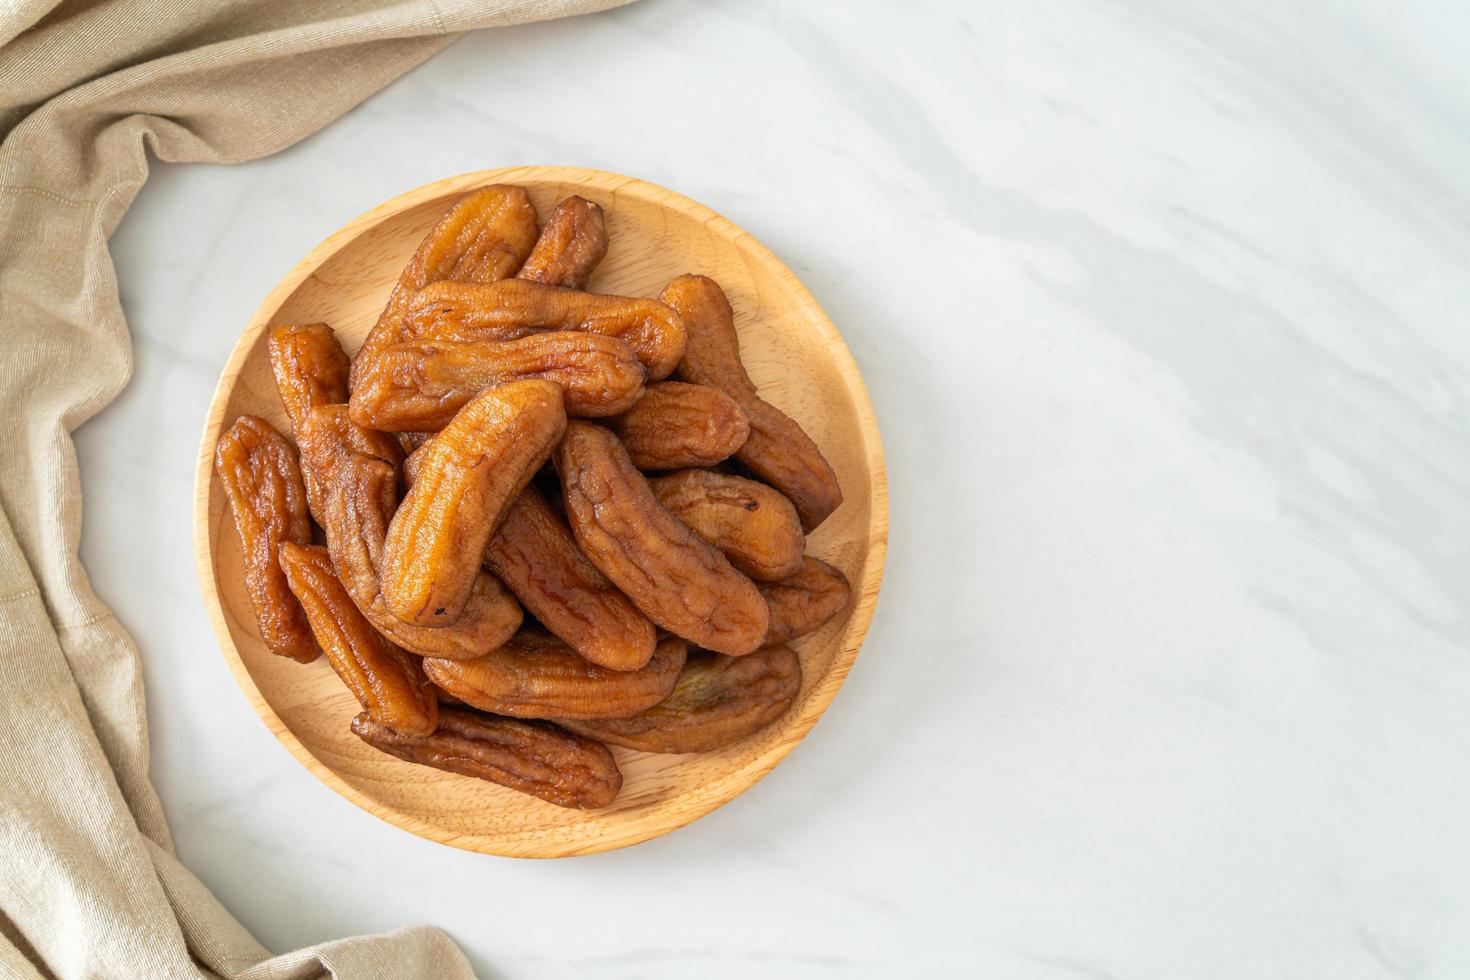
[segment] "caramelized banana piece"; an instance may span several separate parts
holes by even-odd
[[[431,735],[409,739],[374,721],[367,713],[357,715],[350,729],[368,744],[403,760],[491,782],[569,809],[595,809],[611,804],[622,786],[622,776],[610,751],[603,745],[548,724],[487,716],[473,712],[447,708],[441,711],[439,726]]]
[[[335,566],[345,588],[368,621],[394,643],[418,655],[467,658],[479,656],[506,641],[519,627],[522,617],[519,606],[490,575],[479,575],[464,615],[451,628],[435,629],[404,623],[391,616],[381,595],[378,567],[389,521],[397,505],[397,469],[403,453],[391,436],[358,425],[347,416],[347,358],[331,329],[322,324],[305,327],[279,326],[272,330],[269,344],[276,381],[302,449],[303,472],[314,515],[324,529]]]
[[[510,506],[483,554],[486,565],[543,625],[585,660],[613,671],[634,671],[647,664],[655,649],[656,632],[652,623],[592,565],[579,548],[565,522],[534,487],[529,485]]]
[[[383,595],[391,612],[399,619],[422,626],[449,625],[460,617],[470,596],[487,543],[506,507],[518,496],[555,447],[567,424],[560,387],[550,382],[531,379],[486,390],[470,401],[426,447],[414,484],[392,518],[385,541],[381,571]]]
[[[422,656],[450,659],[472,659],[500,646],[521,627],[524,617],[521,607],[498,579],[480,571],[474,577],[469,598],[462,614],[454,623],[444,627],[427,627],[401,621],[390,613],[380,591],[364,614],[386,636],[405,649]]]
[[[307,471],[317,473],[320,485],[326,488],[320,518],[339,578],[358,608],[374,627],[400,647],[423,656],[464,659],[480,656],[508,640],[522,624],[522,610],[497,579],[483,572],[477,575],[463,615],[451,625],[439,629],[405,623],[390,614],[380,589],[384,542],[393,513],[398,506],[397,479],[398,446],[387,434],[362,428],[348,418],[345,404],[315,408],[302,426],[301,447]]]
[[[298,433],[298,437],[304,465],[324,480],[339,462],[349,455],[360,455],[379,460],[395,475],[404,457],[401,447],[394,435],[360,425],[351,419],[347,403],[320,405],[309,411]],[[389,510],[396,506],[396,485],[383,488],[384,499],[390,499]]]
[[[782,494],[767,485],[738,476],[690,468],[649,480],[655,496],[666,508],[708,542],[721,550],[734,567],[756,581],[773,582],[786,578],[801,569],[805,540],[795,508]]]
[[[612,670],[636,670],[649,661],[655,647],[656,631],[652,623],[586,559],[563,519],[534,485],[529,485],[507,509],[485,550],[484,562],[540,622],[586,660]],[[406,460],[402,471],[411,487],[425,451],[419,449]]]
[[[795,574],[780,582],[760,585],[760,590],[770,608],[770,625],[765,644],[781,644],[815,631],[846,609],[850,598],[850,586],[845,576],[836,568],[815,558],[806,557]]]
[[[842,503],[842,493],[830,464],[798,424],[775,407],[760,399],[740,360],[738,339],[730,306],[719,284],[703,276],[684,275],[670,282],[660,298],[683,317],[689,341],[678,369],[681,379],[721,389],[737,401],[749,419],[750,436],[735,456],[759,478],[782,492],[795,506],[805,530],[812,531]]]
[[[442,428],[470,399],[483,390],[521,380],[540,379],[557,383],[565,392],[565,409],[573,417],[598,417],[616,414],[629,409],[643,391],[644,369],[627,345],[613,337],[565,331],[532,335],[508,342],[468,343],[440,340],[421,340],[388,346],[358,380],[350,401],[352,417],[362,425],[385,431],[432,430]]]
[[[522,279],[509,279],[487,284],[451,282],[435,282],[419,291],[411,301],[408,316],[408,330],[410,337],[468,342],[512,340],[548,331],[577,331],[614,337],[627,343],[646,370],[650,380],[662,380],[673,371],[685,351],[686,331],[678,314],[665,304],[651,299],[595,294],[553,287]]]
[[[732,567],[724,556],[661,505],[613,433],[599,425],[577,421],[570,423],[554,459],[562,484],[569,523],[584,554],[656,625],[706,648],[733,655],[747,654],[759,646],[768,628],[769,611],[752,582]]]
[[[272,327],[268,339],[268,353],[280,397],[294,432],[298,438],[302,424],[311,409],[319,406],[346,402],[348,398],[349,359],[331,328],[323,322],[306,325],[281,324]]]
[[[594,269],[606,254],[608,242],[602,209],[596,204],[574,195],[561,201],[549,216],[531,253],[517,275],[520,279],[579,290],[584,288]]]
[[[287,543],[281,547],[280,561],[292,590],[305,609],[313,631],[332,666],[373,720],[405,736],[420,736],[433,732],[439,721],[438,703],[433,689],[421,668],[421,661],[393,645],[366,621],[341,585],[325,548]]]
[[[443,280],[489,282],[515,274],[529,255],[538,236],[536,211],[524,189],[508,185],[493,185],[461,197],[428,233],[402,272],[384,310],[358,352],[351,369],[351,387],[355,390],[362,374],[384,348],[403,339],[404,318],[410,298],[418,290],[432,282]]]
[[[300,445],[305,420],[313,408],[347,401],[349,360],[331,328],[322,322],[303,326],[282,324],[272,328],[268,338],[268,353],[278,391],[296,439]],[[303,464],[302,473],[310,514],[321,524],[323,519],[323,505],[312,467]]]
[[[359,426],[349,418],[346,405],[338,404],[314,408],[303,423],[299,437],[303,464],[324,490],[319,519],[344,586],[361,608],[370,605],[379,588],[378,574],[387,527],[398,504],[398,468],[402,452],[392,436]]]
[[[301,605],[292,594],[278,561],[278,551],[284,543],[310,543],[311,535],[305,492],[295,452],[287,440],[264,420],[254,416],[241,416],[220,439],[216,449],[215,465],[239,535],[244,563],[244,583],[254,609],[262,640],[272,653],[305,663],[313,660],[320,654]]]
[[[713,751],[746,737],[776,720],[792,706],[801,686],[800,658],[786,646],[769,646],[749,655],[736,658],[701,652],[690,656],[671,695],[663,702],[635,716],[619,719],[558,721],[562,725],[589,738],[637,750],[658,753],[683,753]]]
[[[523,630],[507,644],[479,659],[464,661],[426,659],[423,666],[434,684],[472,706],[501,715],[524,718],[601,718],[630,716],[662,702],[674,688],[688,651],[684,640],[671,637],[660,642],[646,665],[634,671],[613,671],[588,662],[555,637],[541,631]]]
[[[737,402],[716,388],[673,381],[647,385],[643,396],[631,409],[608,420],[607,424],[618,434],[637,467],[645,471],[670,470],[712,466],[730,457],[744,445],[750,433],[749,421]]]

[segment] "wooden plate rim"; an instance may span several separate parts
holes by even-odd
[[[267,728],[309,772],[345,799],[372,815],[426,839],[474,852],[517,857],[559,857],[598,853],[638,844],[683,827],[729,802],[765,776],[795,748],[826,710],[854,664],[875,610],[886,558],[888,515],[886,474],[880,434],[863,378],[839,331],[796,275],[752,235],[711,209],[676,192],[641,179],[594,169],[554,166],[519,166],[470,172],[437,180],[399,194],[354,218],[315,247],[265,296],[232,350],[213,393],[200,444],[194,487],[194,539],[197,570],[209,618],[225,660],[242,691]],[[297,288],[336,252],[379,223],[425,200],[496,182],[514,183],[528,180],[556,182],[616,196],[631,189],[692,216],[740,249],[753,262],[766,266],[789,285],[822,333],[857,416],[869,478],[870,514],[862,577],[854,586],[855,604],[829,669],[794,718],[782,720],[789,735],[726,777],[744,782],[738,791],[677,813],[670,820],[645,823],[646,829],[625,837],[603,838],[578,846],[533,852],[507,849],[492,837],[451,833],[362,793],[314,754],[286,725],[259,689],[234,644],[224,614],[210,549],[209,502],[214,452],[234,382],[271,317]]]

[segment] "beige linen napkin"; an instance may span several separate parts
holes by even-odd
[[[78,559],[81,495],[70,432],[111,401],[128,380],[132,355],[106,242],[148,174],[144,145],[165,161],[238,162],[272,153],[311,133],[448,44],[455,32],[602,10],[627,0],[375,0],[11,0],[0,8],[0,537],[0,976],[102,978],[227,976],[245,978],[461,978],[473,974],[446,934],[426,926],[337,941],[273,958],[176,859],[160,803],[149,782],[147,731],[138,651],[112,615],[94,596]]]

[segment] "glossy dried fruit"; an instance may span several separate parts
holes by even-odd
[[[279,395],[298,444],[303,440],[303,428],[310,413],[317,407],[346,402],[348,395],[347,381],[350,362],[331,328],[322,322],[305,326],[279,325],[273,327],[268,338],[268,352]],[[318,489],[315,470],[303,458],[302,473],[310,514],[322,524],[324,506]]]
[[[307,415],[297,433],[304,466],[324,478],[341,461],[353,454],[380,460],[396,479],[398,469],[404,457],[401,447],[394,435],[360,425],[351,419],[348,405],[340,403],[314,407]],[[396,505],[396,481],[381,488],[384,498],[393,500],[388,509]]]
[[[652,623],[584,556],[562,517],[555,512],[538,490],[530,486],[510,505],[484,553],[485,565],[499,577],[539,622],[585,660],[612,670],[633,672],[647,663],[655,650],[656,632]]]
[[[378,629],[404,649],[421,656],[454,659],[472,659],[500,646],[521,627],[524,617],[520,606],[499,580],[481,571],[475,576],[464,612],[455,622],[443,627],[427,627],[401,621],[391,614],[380,592],[363,612]]]
[[[569,424],[554,460],[562,481],[568,521],[584,554],[654,623],[705,648],[734,655],[747,653],[759,646],[768,628],[769,611],[752,582],[733,568],[724,556],[663,507],[614,434],[599,425],[575,421]]]
[[[802,681],[799,657],[786,646],[768,646],[750,655],[736,658],[701,652],[690,656],[671,695],[658,705],[630,718],[599,720],[569,720],[558,722],[571,730],[597,740],[642,751],[661,753],[709,752],[745,738],[779,718],[794,703]]]
[[[436,695],[421,667],[421,661],[392,644],[366,621],[339,581],[326,548],[291,544],[282,545],[280,560],[292,590],[305,609],[313,632],[332,666],[374,721],[407,736],[426,735],[437,727],[439,715]]]
[[[477,575],[463,614],[454,623],[440,629],[402,622],[390,613],[381,592],[381,573],[385,536],[398,503],[396,462],[400,455],[396,443],[388,435],[359,427],[348,418],[345,404],[315,408],[304,423],[301,440],[303,462],[325,490],[319,516],[339,579],[365,617],[395,644],[418,655],[463,659],[480,656],[509,639],[521,625],[522,610],[497,579],[483,572]]]
[[[470,595],[489,539],[503,512],[549,456],[567,424],[560,387],[548,381],[521,381],[488,390],[473,398],[425,448],[415,482],[394,515],[387,532],[382,563],[382,592],[390,611],[401,620],[425,626],[448,625],[459,618]]]
[[[767,485],[738,476],[693,468],[649,480],[657,499],[696,533],[723,552],[735,568],[757,581],[772,582],[784,579],[800,570],[806,541],[795,508],[782,494]]]
[[[619,436],[637,467],[642,470],[669,470],[712,466],[730,457],[744,445],[750,433],[749,421],[737,402],[722,391],[706,386],[673,381],[647,385],[643,395],[631,409],[608,420],[608,424]]]
[[[360,377],[351,397],[352,418],[365,426],[385,431],[434,430],[442,428],[474,396],[485,389],[533,378],[555,382],[564,390],[566,413],[580,417],[598,417],[626,411],[643,391],[644,369],[627,345],[613,337],[575,332],[552,332],[501,343],[465,343],[441,340],[422,340],[389,346]]]
[[[543,625],[590,662],[614,670],[635,670],[643,666],[654,652],[656,628],[582,553],[563,518],[534,484],[530,484],[507,509],[486,548],[484,563]],[[424,453],[420,448],[403,463],[404,478],[411,487]]]
[[[807,532],[814,529],[841,504],[842,496],[836,475],[818,448],[794,420],[760,398],[740,359],[739,343],[730,306],[719,284],[703,276],[684,275],[670,282],[660,298],[682,315],[689,338],[677,372],[684,380],[717,388],[734,398],[749,417],[750,436],[735,456],[759,478],[782,492],[795,506]]]
[[[652,299],[596,294],[548,286],[526,280],[508,279],[493,283],[436,282],[419,291],[410,303],[408,332],[412,337],[452,340],[464,342],[507,341],[549,331],[576,331],[614,337],[625,342],[647,370],[648,379],[656,381],[667,377],[681,360],[686,344],[685,328],[679,315],[665,304]]]
[[[331,328],[322,322],[306,325],[279,324],[271,328],[267,344],[268,353],[280,397],[292,427],[298,438],[302,424],[313,407],[347,402],[350,361]]]
[[[549,216],[531,253],[516,278],[535,281],[546,285],[582,289],[607,251],[608,242],[602,209],[598,205],[578,196],[571,196],[560,202]]]
[[[493,717],[446,707],[441,713],[438,730],[422,738],[407,738],[377,723],[364,713],[357,716],[351,724],[352,731],[370,745],[403,760],[495,783],[569,809],[595,809],[611,804],[622,786],[622,776],[611,753],[605,746],[549,724]]]
[[[403,339],[404,318],[411,295],[431,282],[443,280],[487,282],[513,275],[529,255],[538,237],[536,211],[524,189],[508,185],[492,185],[461,197],[430,230],[402,272],[383,311],[353,361],[350,380],[354,391],[362,374],[384,348]]]
[[[765,643],[780,644],[815,631],[846,609],[850,598],[850,585],[841,571],[823,561],[808,556],[795,574],[780,582],[761,585],[760,590],[770,608],[770,627]]]
[[[433,683],[474,707],[498,714],[524,718],[600,718],[629,716],[660,703],[673,689],[688,652],[685,640],[671,637],[659,642],[650,660],[636,671],[615,671],[589,663],[556,637],[538,630],[523,630],[507,644],[478,659],[465,661],[426,659],[423,665]]]
[[[241,416],[217,443],[215,462],[222,488],[231,509],[242,550],[245,586],[254,610],[262,641],[273,653],[305,663],[315,659],[319,651],[302,608],[293,595],[278,562],[278,550],[284,542],[309,543],[311,535],[304,488],[295,452],[287,440],[264,420],[254,416]]]

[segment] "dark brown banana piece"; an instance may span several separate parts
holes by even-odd
[[[660,704],[628,718],[600,720],[562,720],[557,723],[586,737],[637,750],[658,753],[684,753],[713,751],[749,736],[782,716],[796,700],[802,679],[799,657],[786,646],[769,646],[749,655],[736,658],[701,652],[690,656],[671,695]]]
[[[684,275],[672,281],[659,297],[682,316],[689,339],[677,373],[686,381],[718,388],[736,400],[749,418],[750,435],[735,457],[760,479],[778,489],[794,504],[807,532],[813,530],[842,503],[842,492],[832,468],[815,444],[793,419],[760,398],[740,359],[738,338],[729,302],[717,282],[702,276]]]
[[[523,264],[538,238],[537,217],[529,197],[523,189],[508,185],[494,185],[469,193],[455,202],[425,237],[402,272],[382,313],[353,360],[350,379],[354,391],[362,374],[384,348],[403,339],[404,318],[410,298],[418,290],[432,282],[443,280],[487,282],[513,275]]]
[[[584,555],[654,623],[705,648],[733,655],[749,653],[761,644],[769,624],[769,610],[752,582],[732,567],[724,555],[690,529],[658,501],[644,476],[638,471],[614,434],[604,427],[575,420],[569,424],[554,460],[562,482],[569,524]]]
[[[398,504],[397,475],[398,446],[389,435],[358,426],[348,418],[345,404],[314,408],[302,428],[301,447],[306,471],[317,474],[317,481],[325,490],[320,519],[339,578],[365,617],[396,645],[420,655],[464,660],[485,654],[510,638],[522,624],[521,608],[494,577],[482,572],[477,576],[463,614],[451,625],[440,628],[407,624],[391,614],[381,593],[381,571],[387,530]]]
[[[534,485],[529,485],[507,509],[485,549],[484,563],[545,627],[588,661],[612,670],[635,670],[647,663],[654,651],[656,636],[654,625],[584,556],[563,519]],[[402,474],[411,487],[422,458],[422,448],[405,460]]]
[[[593,718],[620,717],[635,714],[662,701],[672,691],[688,651],[684,640],[672,637],[660,641],[649,661],[636,671],[614,671],[589,663],[556,637],[538,630],[524,630],[503,646],[479,659],[463,661],[426,659],[423,664],[432,682],[472,706],[497,714],[523,718]]]
[[[304,607],[312,629],[334,670],[357,698],[372,719],[405,736],[423,736],[435,730],[439,717],[436,693],[421,669],[421,661],[392,644],[367,622],[340,583],[325,547],[288,544],[281,547],[280,560],[291,588]]]
[[[350,361],[331,328],[325,322],[305,325],[280,324],[272,327],[268,338],[267,349],[277,387],[293,431],[299,437],[301,427],[312,408],[347,402]]]
[[[527,280],[509,279],[491,283],[437,282],[425,287],[411,301],[408,316],[408,330],[410,337],[468,342],[507,341],[550,331],[585,332],[617,338],[627,344],[646,369],[649,380],[660,381],[674,370],[685,350],[686,332],[680,316],[666,304],[653,299],[597,294],[548,286]]]
[[[568,732],[550,724],[495,717],[457,709],[441,709],[438,728],[426,737],[408,738],[374,721],[367,713],[357,715],[350,729],[368,744],[402,760],[492,782],[566,808],[595,809],[611,804],[622,786],[622,776],[610,751],[604,745]]]
[[[644,369],[627,345],[614,337],[566,331],[535,334],[511,341],[466,343],[444,340],[419,340],[388,346],[356,381],[351,400],[352,417],[362,425],[385,431],[439,430],[475,395],[489,388],[530,379],[553,381],[564,390],[566,413],[576,417],[601,417],[626,411],[643,392]]]
[[[827,563],[807,556],[796,573],[780,582],[763,584],[758,588],[770,607],[770,625],[765,644],[782,644],[815,631],[844,611],[850,600],[850,586],[842,572]]]
[[[599,205],[575,195],[562,200],[548,217],[530,254],[516,277],[552,286],[583,289],[595,268],[606,254],[608,241],[602,209]]]
[[[587,661],[614,671],[633,671],[645,666],[654,652],[657,633],[652,623],[582,553],[564,519],[554,511],[539,491],[529,485],[510,507],[491,538],[484,555],[485,563],[541,624]]]
[[[801,566],[806,540],[795,507],[782,494],[767,485],[738,476],[699,469],[687,469],[649,480],[655,495],[664,506],[708,542],[721,550],[733,566],[757,582],[779,581],[795,573]]]
[[[331,329],[317,323],[306,327],[278,326],[271,331],[269,347],[276,382],[302,450],[302,472],[314,515],[323,528],[338,576],[363,615],[395,644],[418,655],[459,658],[479,656],[507,640],[520,626],[522,615],[518,605],[491,576],[479,576],[464,615],[449,628],[435,629],[403,623],[390,614],[381,595],[379,570],[387,527],[398,502],[397,471],[403,454],[390,436],[358,425],[347,416],[347,358]]]
[[[241,415],[217,443],[215,464],[222,488],[231,509],[242,549],[245,588],[250,598],[262,640],[272,653],[305,663],[314,660],[320,653],[301,605],[293,595],[278,561],[278,551],[285,543],[309,544],[311,535],[305,492],[295,450],[288,441],[262,418]]]
[[[454,623],[462,614],[480,570],[485,548],[506,507],[517,497],[557,445],[566,424],[560,387],[548,381],[528,380],[489,389],[472,399],[424,449],[415,482],[393,516],[385,540],[381,571],[383,595],[389,610],[402,621],[429,627]]]
[[[749,421],[737,402],[717,388],[674,381],[646,385],[644,395],[627,411],[606,421],[619,436],[639,470],[656,471],[712,466],[730,457],[744,445],[750,433]]]
[[[303,439],[303,428],[312,410],[318,407],[347,402],[350,361],[331,328],[322,322],[303,326],[284,324],[272,327],[268,340],[268,354],[279,395],[291,425],[292,432],[299,446]],[[316,472],[303,460],[302,473],[309,509],[313,518],[322,524],[324,508],[316,483]]]

